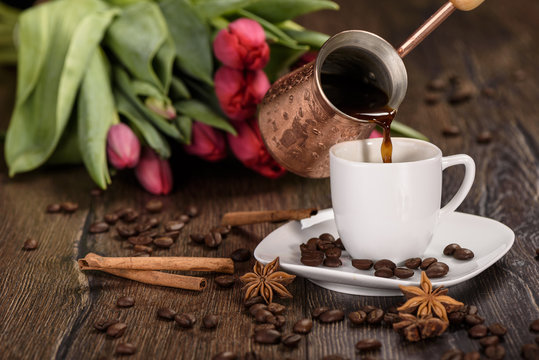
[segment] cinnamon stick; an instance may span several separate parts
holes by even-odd
[[[84,258],[77,260],[81,270],[85,270],[89,267],[103,269],[164,270],[199,271],[218,272],[232,274],[234,271],[234,262],[229,258],[184,257],[103,257],[93,253],[88,253]]]
[[[299,220],[307,218],[317,214],[318,210],[317,208],[310,208],[308,209],[297,209],[279,210],[257,211],[229,212],[224,214],[221,221],[221,225],[229,225],[231,226],[246,225],[267,222],[273,222],[289,220]]]
[[[115,269],[98,268],[90,267],[86,267],[82,270],[99,270],[120,277],[152,285],[157,285],[182,289],[200,291],[204,289],[206,285],[206,279],[201,277],[186,276],[167,273],[159,271],[141,270]]]

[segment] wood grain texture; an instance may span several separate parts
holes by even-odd
[[[441,339],[408,345],[393,331],[383,326],[361,326],[353,329],[347,320],[333,324],[314,323],[313,331],[302,339],[297,349],[255,344],[251,339],[254,323],[241,304],[241,286],[239,282],[231,289],[218,289],[214,281],[216,274],[189,273],[208,278],[208,287],[202,293],[144,285],[98,272],[80,273],[75,260],[91,251],[105,256],[129,256],[133,251],[113,232],[95,235],[87,233],[90,224],[120,207],[129,206],[140,209],[152,196],[141,190],[130,172],[117,175],[110,189],[99,197],[91,197],[92,183],[82,167],[45,169],[8,179],[4,162],[0,164],[0,359],[83,359],[112,358],[117,343],[127,340],[138,345],[138,353],[131,359],[208,359],[218,352],[228,350],[243,354],[254,349],[264,359],[319,359],[328,354],[341,354],[351,359],[360,358],[353,347],[362,337],[377,337],[384,343],[380,352],[372,353],[382,359],[435,359],[447,349],[479,350],[478,342],[469,338],[464,330],[447,332]],[[501,322],[510,329],[504,343],[508,359],[519,358],[520,345],[533,342],[535,336],[527,330],[529,322],[539,316],[539,284],[535,248],[539,246],[539,144],[539,78],[536,15],[539,11],[539,2],[531,0],[490,0],[472,12],[454,14],[405,59],[409,80],[408,94],[399,111],[397,119],[422,131],[447,154],[466,153],[475,159],[477,167],[476,181],[459,211],[495,218],[515,230],[516,242],[508,254],[476,278],[451,288],[450,295],[468,304],[475,304],[488,323]],[[226,257],[239,246],[254,250],[259,240],[280,225],[260,224],[235,228],[217,250],[191,244],[188,233],[202,233],[217,225],[225,212],[331,206],[329,181],[304,179],[290,174],[276,181],[261,178],[231,160],[218,164],[209,164],[180,155],[172,159],[175,170],[175,192],[162,199],[166,208],[160,218],[167,220],[176,218],[192,204],[199,206],[201,214],[185,227],[171,250],[157,250],[155,255]],[[425,0],[399,2],[388,0],[342,0],[340,12],[322,12],[300,18],[300,22],[310,28],[332,34],[345,29],[363,29],[375,32],[397,46],[441,4]],[[399,297],[384,298],[351,296],[324,290],[299,277],[290,287],[294,299],[279,302],[288,305],[286,331],[318,306],[341,308],[348,313],[367,303],[385,308],[400,301]],[[478,88],[493,87],[495,97],[479,96],[469,102],[452,107],[445,101],[433,106],[424,104],[426,82],[445,71],[450,71],[472,80]],[[13,101],[14,69],[0,69],[0,130],[6,128]],[[157,319],[157,309],[164,306],[195,314],[198,320],[193,329],[181,330],[174,323]],[[108,317],[120,318],[129,325],[121,339],[111,339],[93,329],[93,322]],[[81,207],[73,215],[45,214],[47,204],[65,200],[77,201]],[[463,173],[461,169],[449,169],[444,176],[444,202],[456,191]],[[221,322],[216,330],[207,331],[200,328],[201,318],[208,313],[221,315]],[[461,137],[445,138],[441,133],[443,126],[455,124],[464,132]],[[22,252],[22,244],[28,235],[36,238],[41,246],[34,252]],[[123,295],[134,296],[135,307],[125,309],[116,308],[116,300]],[[475,138],[482,130],[489,130],[495,135],[491,144],[477,144]],[[236,265],[236,277],[250,270],[253,261]]]

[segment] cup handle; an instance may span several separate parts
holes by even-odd
[[[460,187],[454,196],[440,211],[439,216],[440,218],[455,211],[458,206],[462,203],[472,186],[475,176],[475,164],[473,160],[470,156],[463,154],[459,154],[445,157],[442,157],[442,171],[451,166],[464,164],[465,168],[465,173],[464,178]]]

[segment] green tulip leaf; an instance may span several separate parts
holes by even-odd
[[[315,49],[319,49],[329,38],[329,35],[318,32],[306,30],[284,29],[282,30],[289,36],[300,44],[309,46]]]
[[[173,103],[175,107],[179,113],[187,116],[195,120],[206,124],[211,126],[228,132],[235,135],[237,134],[233,126],[224,118],[218,115],[209,107],[203,103],[199,101],[191,99]]]
[[[339,8],[338,4],[332,1],[322,0],[262,0],[254,3],[245,9],[273,23],[279,23],[296,17],[301,15],[320,10],[338,10]]]
[[[174,45],[169,33],[166,21],[157,4],[150,2],[137,2],[123,8],[123,12],[110,26],[105,37],[105,43],[107,47],[119,60],[135,78],[145,81],[153,85],[164,93],[168,92],[172,73],[172,66],[175,54]]]
[[[169,30],[175,45],[176,57],[178,65],[184,72],[209,84],[212,84],[213,61],[211,47],[210,33],[208,27],[199,16],[190,3],[185,0],[164,0],[159,2],[160,7],[168,25]]]
[[[290,66],[304,54],[306,50],[297,50],[282,46],[278,44],[271,44],[270,47],[270,59],[268,63],[263,70],[266,74],[271,83],[273,82],[283,75],[290,71]]]
[[[219,16],[229,14],[261,0],[194,0],[193,4],[197,12],[202,16],[206,18],[211,19]]]
[[[180,78],[173,75],[171,83],[171,87],[170,91],[171,93],[171,97],[175,99],[187,99],[191,98],[191,95],[189,90],[186,85]]]
[[[88,68],[82,81],[78,101],[78,134],[80,150],[83,161],[90,175],[94,181],[100,188],[105,189],[111,181],[108,170],[106,149],[107,135],[110,126],[113,125],[118,116],[116,112],[110,81],[107,71],[106,59],[99,48],[92,57],[88,65]]]
[[[105,4],[96,0],[81,0],[77,1],[61,0],[37,6],[26,11],[20,16],[19,29],[19,37],[20,49],[18,63],[18,70],[16,104],[6,137],[5,154],[10,176],[34,169],[44,163],[54,151],[62,135],[72,111],[74,100],[90,59],[102,38],[105,30],[117,12],[113,9],[107,9]]]
[[[425,135],[418,131],[402,123],[394,120],[391,124],[391,133],[392,135],[401,136],[419,139],[426,141],[429,141],[428,137],[425,136]]]
[[[76,117],[72,115],[52,155],[47,160],[47,164],[54,165],[63,165],[67,164],[71,165],[80,164],[83,162],[82,155],[80,151],[78,135],[78,126]]]
[[[184,115],[180,115],[175,118],[175,121],[176,125],[182,134],[184,138],[184,143],[188,145],[191,143],[192,125],[192,119],[189,117]]]

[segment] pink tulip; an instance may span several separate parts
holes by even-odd
[[[245,120],[255,115],[257,106],[261,101],[267,91],[270,87],[269,81],[266,75],[262,70],[254,71],[242,71],[223,66],[216,73],[214,78],[216,95],[224,112],[230,119],[238,121]]]
[[[375,129],[371,132],[371,133],[369,137],[370,138],[381,138],[382,136],[382,134]]]
[[[237,69],[259,70],[263,68],[267,63],[269,59],[269,47],[265,40],[265,34],[261,25],[257,22],[253,20],[245,18],[241,18],[229,24],[228,28],[220,31],[215,38],[213,45],[215,56],[225,65]]]
[[[238,136],[227,134],[229,144],[232,151],[237,158],[247,167],[269,178],[277,178],[281,176],[286,172],[284,168],[279,165],[270,155],[264,145],[256,119],[251,119],[247,121],[235,124]]]
[[[162,158],[151,149],[146,146],[143,150],[139,163],[135,169],[136,176],[140,184],[149,192],[156,195],[167,194],[171,191],[173,182],[171,169],[167,160]]]
[[[109,161],[115,168],[119,169],[135,167],[139,161],[140,151],[140,144],[138,139],[131,129],[126,125],[122,123],[110,126],[107,136],[107,153]]]
[[[217,161],[226,157],[226,145],[225,138],[222,132],[219,131],[208,125],[194,121],[192,129],[191,144],[183,147],[190,154],[198,156],[208,161]]]

